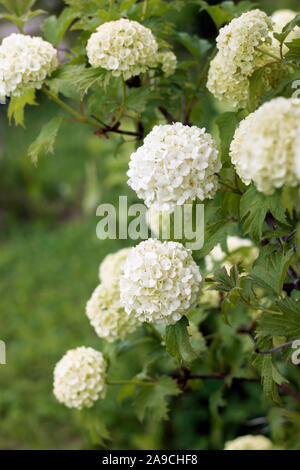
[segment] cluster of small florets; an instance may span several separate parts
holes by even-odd
[[[242,436],[230,441],[225,444],[225,450],[271,450],[272,446],[272,442],[269,439],[262,435],[245,435],[247,436]]]
[[[0,49],[0,96],[2,99],[6,96],[22,96],[28,89],[35,88],[40,88],[46,77],[51,74],[58,65],[57,54],[56,50],[50,43],[43,40],[39,37],[33,37],[15,33],[3,39]]]
[[[157,42],[150,29],[145,27],[136,21],[131,21],[127,19],[119,19],[119,20],[107,22],[99,26],[96,32],[91,35],[87,45],[87,54],[91,65],[95,67],[102,67],[111,71],[114,76],[118,76],[122,75],[125,80],[147,71],[147,67],[152,67],[155,63],[158,46]]]
[[[93,406],[94,402],[100,398],[104,398],[106,394],[106,362],[101,353],[89,347],[82,346],[68,351],[56,365],[54,372],[54,394],[58,401],[70,408],[76,408],[80,409],[84,407],[89,407]]]
[[[127,257],[131,249],[132,248],[124,248],[116,252],[107,255],[102,262],[99,267],[99,278],[101,282],[107,285],[119,285],[120,276],[122,271],[122,268]]]
[[[227,25],[221,28],[217,40],[218,53],[211,62],[208,77],[207,88],[220,100],[228,103],[234,107],[246,107],[248,99],[249,89],[249,78],[257,68],[261,67],[271,60],[256,48],[266,48],[271,47],[271,37],[272,23],[270,18],[262,11],[257,9],[243,14],[239,17],[233,20]]]
[[[158,64],[161,68],[164,75],[167,77],[173,74],[174,74],[177,64],[177,59],[175,54],[171,51],[165,51],[161,52],[158,52],[157,57],[156,55]]]
[[[128,256],[123,268],[124,272],[120,281],[121,301],[127,313],[135,315],[139,320],[151,323],[156,322],[164,324],[175,324],[195,303],[199,295],[202,277],[199,269],[193,259],[189,250],[185,249],[182,244],[174,242],[161,242],[155,239],[150,239],[142,242],[133,249]]]
[[[138,323],[134,315],[130,315],[125,312],[120,300],[120,292],[119,287],[115,285],[99,284],[94,291],[86,306],[86,313],[91,323],[99,337],[111,342],[123,339],[127,335],[135,330]]]
[[[240,124],[235,133],[230,149],[231,160],[235,167],[238,174],[245,184],[249,185],[253,180],[258,190],[266,194],[272,194],[276,189],[284,185],[295,186],[299,183],[296,173],[296,162],[299,158],[299,149],[295,144],[300,122],[300,99],[289,99],[280,97],[267,102],[257,110],[246,117]]]
[[[113,254],[108,255],[101,264],[99,270],[99,275],[102,283],[97,286],[88,302],[86,306],[86,314],[99,337],[111,342],[123,339],[128,334],[134,331],[139,323],[133,314],[130,315],[126,313],[120,301],[120,278],[125,260],[130,252],[131,248],[125,248]]]
[[[195,126],[189,127],[178,122],[171,125],[156,125],[145,139],[143,144],[131,157],[127,174],[129,178],[128,183],[131,187],[144,202],[149,207],[153,206],[154,210],[172,212],[177,205],[182,205],[193,201],[197,198],[201,201],[205,199],[214,197],[218,187],[216,172],[218,172],[221,166],[215,144],[210,134]]]

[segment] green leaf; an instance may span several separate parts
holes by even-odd
[[[223,316],[224,322],[230,326],[229,315],[240,299],[240,295],[241,289],[239,281],[239,270],[237,265],[234,265],[228,273],[225,267],[223,267],[215,273],[213,280],[213,284],[210,288],[210,290],[215,290],[225,292],[227,293],[223,299],[221,305],[221,309]]]
[[[293,62],[299,65],[300,63],[300,38],[296,39],[293,40],[293,41],[285,43],[289,50],[286,54],[285,52],[285,59],[291,60]]]
[[[249,86],[248,103],[249,111],[253,112],[257,107],[261,100],[265,92],[264,82],[263,80],[263,76],[265,72],[265,67],[260,67],[260,68],[254,71],[254,72],[249,79]]]
[[[9,102],[8,113],[9,124],[11,124],[13,118],[16,125],[20,125],[24,127],[24,109],[26,105],[37,105],[35,98],[35,89],[29,89],[26,93],[19,97],[12,97]]]
[[[59,44],[68,28],[72,22],[77,16],[77,13],[71,8],[65,8],[61,14],[58,18],[53,15],[47,18],[44,23],[41,29],[43,30],[44,36],[46,40],[52,43],[56,46]]]
[[[150,99],[155,99],[156,97],[154,91],[149,87],[139,87],[141,88],[136,88],[130,89],[129,93],[127,94],[126,101],[126,106],[129,108],[134,109],[138,112],[142,112],[145,110],[147,103]]]
[[[146,413],[155,421],[165,420],[168,416],[168,405],[166,399],[169,396],[176,396],[181,393],[175,381],[171,377],[165,376],[160,376],[154,385],[145,387],[136,395],[135,402],[136,409],[138,417],[141,421],[144,420]]]
[[[186,47],[186,48],[197,60],[202,59],[205,57],[208,51],[212,47],[209,41],[202,39],[195,35],[191,35],[185,32],[179,32],[175,37],[178,41]]]
[[[187,327],[189,323],[186,317],[184,315],[176,324],[167,326],[165,335],[166,347],[167,352],[175,358],[179,364],[187,364],[194,360],[197,356],[191,345]]]
[[[230,22],[234,17],[237,17],[253,8],[252,2],[248,1],[240,1],[237,5],[232,1],[225,1],[217,5],[210,5],[205,1],[198,0],[200,1],[196,2],[201,5],[202,8],[201,11],[205,9],[219,29],[224,23]]]
[[[222,219],[215,222],[209,223],[211,224],[206,224],[204,232],[204,245],[202,249],[198,251],[193,252],[195,259],[200,259],[209,254],[216,245],[221,242],[224,237],[228,232],[228,228],[232,226],[232,222],[227,220]]]
[[[254,186],[252,186],[242,195],[240,202],[240,212],[244,230],[244,234],[249,236],[259,243],[262,235],[262,229],[265,218],[267,212],[270,211],[274,217],[282,223],[286,223],[285,213],[282,205],[281,194],[280,190],[276,192],[271,196],[267,196],[260,192],[258,192]]]
[[[291,21],[284,26],[281,33],[273,33],[274,37],[282,44],[285,40],[288,35],[289,35],[291,31],[293,31],[296,26],[300,26],[300,13],[298,13]]]
[[[57,117],[52,119],[45,125],[43,127],[40,133],[34,142],[30,146],[28,150],[28,154],[32,159],[32,160],[36,165],[40,155],[42,154],[52,153],[54,148],[54,143],[59,129],[63,122],[63,118]]]
[[[12,22],[17,26],[20,31],[22,31],[24,26],[26,22],[24,19],[20,18],[19,17],[12,14],[6,13],[2,14],[0,14],[0,19],[6,19]]]
[[[230,144],[233,138],[234,133],[238,123],[238,120],[235,112],[226,112],[222,114],[217,117],[216,122],[218,127],[220,139],[221,150],[222,162],[224,163],[230,161],[229,154],[229,150]]]
[[[100,416],[96,413],[94,407],[93,410],[89,409],[84,409],[80,411],[80,416],[79,416],[81,424],[84,428],[89,431],[91,440],[94,445],[99,445],[103,446],[107,443],[104,442],[112,439],[109,432],[107,429],[106,425],[103,421],[103,412]]]
[[[222,9],[221,6],[215,5],[212,6],[207,3],[208,2],[202,1],[197,2],[202,6],[202,10],[206,10],[207,12],[211,17],[215,24],[218,29],[224,24],[232,19],[232,15],[231,13],[227,11],[227,12]]]
[[[280,385],[283,383],[289,382],[280,374],[274,362],[273,354],[259,354],[254,352],[252,355],[252,364],[262,378],[262,382],[264,393],[270,398],[277,403],[281,401],[279,396],[276,384]],[[273,346],[272,340],[264,338],[259,340],[257,344],[258,348],[262,351],[271,349]]]
[[[274,253],[264,255],[264,251],[261,249],[261,254],[254,264],[252,272],[248,275],[248,279],[251,279],[257,286],[261,287],[274,294],[278,295],[281,293],[287,270],[294,255],[292,250],[286,253],[282,250]]]
[[[263,313],[259,319],[257,331],[261,337],[270,336],[285,336],[287,341],[291,341],[300,338],[300,302],[288,297],[286,298],[275,302],[275,304],[281,313],[275,314]]]
[[[8,11],[18,16],[22,16],[23,15],[35,4],[36,0],[1,0],[0,3],[2,3]]]
[[[73,88],[83,97],[85,93],[89,90],[89,88],[96,84],[100,87],[106,87],[111,77],[110,73],[106,70],[101,68],[88,68],[81,64],[79,65],[66,65],[56,70],[52,75],[50,80],[47,80],[47,83],[53,91],[58,92],[64,85],[72,83]]]

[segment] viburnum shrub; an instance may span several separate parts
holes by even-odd
[[[219,408],[227,406],[224,397],[240,382],[253,382],[278,405],[276,417],[288,421],[291,429],[296,429],[299,421],[297,375],[293,344],[300,336],[300,102],[297,88],[300,82],[300,14],[285,9],[269,16],[248,1],[226,2],[211,6],[204,1],[130,0],[66,0],[61,16],[45,18],[41,28],[42,38],[26,35],[26,23],[43,12],[34,8],[35,0],[1,1],[8,11],[1,16],[14,22],[21,31],[4,38],[0,47],[0,96],[8,105],[8,119],[23,126],[25,105],[36,105],[44,94],[61,108],[60,113],[43,126],[27,152],[36,165],[42,155],[53,151],[56,135],[64,132],[64,123],[71,120],[88,125],[99,140],[119,136],[119,145],[134,141],[137,148],[128,157],[128,184],[148,208],[147,221],[152,213],[157,215],[156,233],[179,205],[203,203],[205,213],[203,248],[192,251],[186,246],[186,240],[150,238],[107,256],[99,267],[99,282],[87,303],[86,314],[100,339],[98,351],[84,346],[68,351],[56,365],[54,375],[54,395],[67,406],[81,409],[105,399],[111,386],[120,386],[120,400],[129,399],[140,419],[166,419],[177,395],[195,390],[213,378],[221,386],[211,396],[210,408],[214,419],[219,419]],[[210,16],[218,30],[215,42],[179,30],[171,21],[188,2]],[[118,355],[147,346],[150,355],[142,370],[134,377],[124,377],[117,367]],[[274,444],[265,436],[237,436],[226,444],[226,449],[269,449]],[[209,130],[202,127],[206,106],[211,106],[213,118]],[[105,415],[95,418],[90,411],[90,419],[102,421],[97,432],[106,439]],[[75,33],[69,48],[62,44],[69,29]],[[295,401],[291,410],[285,409],[287,398]]]

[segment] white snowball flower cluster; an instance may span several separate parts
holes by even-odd
[[[131,249],[132,248],[124,248],[116,252],[108,255],[107,255],[102,262],[99,267],[99,278],[101,282],[110,285],[119,285],[120,276],[121,274],[123,265]]]
[[[99,337],[111,342],[123,339],[128,334],[132,332],[136,329],[138,322],[134,315],[126,313],[120,301],[120,291],[118,286],[106,284],[99,284],[94,291],[90,299],[87,303],[86,309],[86,313],[91,323]]]
[[[218,53],[211,62],[208,77],[207,87],[215,97],[222,101],[226,102],[235,107],[246,107],[248,98],[249,88],[249,78],[256,69],[266,64],[270,59],[255,48],[270,47],[272,24],[271,19],[262,11],[257,9],[243,14],[239,17],[234,19],[227,25],[221,28],[217,40]]]
[[[161,68],[164,75],[167,77],[173,74],[174,74],[177,64],[177,59],[175,54],[171,51],[162,51],[164,52],[159,52],[157,55],[157,61]]]
[[[121,301],[127,313],[135,315],[139,320],[151,323],[156,322],[163,324],[174,324],[194,305],[200,293],[202,276],[198,267],[194,261],[190,252],[182,244],[175,242],[164,242],[154,239],[147,239],[132,249],[124,265],[124,271],[120,281]]]
[[[219,171],[221,167],[216,146],[210,134],[195,126],[189,127],[178,122],[171,125],[156,125],[146,137],[142,146],[138,148],[136,152],[132,154],[127,174],[129,177],[128,184],[145,203],[149,207],[153,206],[155,210],[161,211],[172,212],[176,206],[192,202],[197,198],[201,201],[207,198],[213,198],[218,188],[217,177],[215,173]]]
[[[120,277],[123,270],[123,266],[127,257],[132,248],[124,248],[115,253],[107,255],[99,267],[99,275],[101,283],[97,286],[88,302],[86,306],[86,314],[99,337],[111,342],[123,339],[128,334],[134,331],[138,325],[138,321],[133,314],[129,315],[126,313],[120,301]]]
[[[225,450],[271,450],[272,446],[272,442],[269,439],[262,435],[248,435],[239,437],[234,440],[230,441],[225,444]]]
[[[147,68],[153,66],[157,52],[158,46],[157,42],[150,29],[145,27],[137,22],[122,18],[118,20],[107,22],[99,26],[96,32],[92,34],[87,44],[87,53],[90,64],[94,67],[102,67],[111,71],[113,76],[118,76],[122,75],[125,80],[131,77],[147,71]]]
[[[107,366],[102,354],[92,348],[82,346],[68,351],[56,365],[54,372],[54,394],[58,401],[70,408],[76,408],[80,409],[93,406],[94,402],[100,398],[104,398],[106,394],[106,368]]]
[[[253,181],[260,192],[270,194],[284,185],[295,186],[299,183],[296,174],[295,161],[299,159],[299,147],[295,145],[300,122],[300,99],[278,97],[264,104],[257,110],[246,117],[240,124],[235,133],[230,149],[230,156],[238,174],[247,186]]]
[[[6,96],[20,96],[31,88],[40,88],[45,78],[52,73],[54,69],[58,66],[58,62],[56,49],[48,42],[43,40],[39,37],[33,37],[21,34],[14,33],[3,39],[0,49],[0,96],[2,99]]]

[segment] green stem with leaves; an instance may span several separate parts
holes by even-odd
[[[64,102],[57,96],[54,93],[44,86],[40,89],[44,92],[43,93],[47,95],[50,99],[56,103],[62,108],[75,117],[77,121],[91,125],[95,127],[99,127],[97,123],[90,120],[85,117]]]

